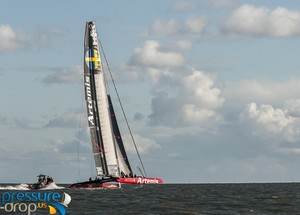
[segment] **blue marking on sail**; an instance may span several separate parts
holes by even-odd
[[[98,55],[98,51],[95,49],[89,49],[86,53],[85,57],[85,61],[87,65],[89,68],[94,70],[99,69],[100,65],[100,56]]]

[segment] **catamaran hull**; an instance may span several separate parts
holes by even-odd
[[[119,187],[118,184],[115,184],[116,180],[114,179],[99,179],[95,180],[91,180],[83,182],[75,183],[69,186],[69,188],[117,188]]]
[[[120,187],[116,184],[108,183],[96,184],[98,183],[89,183],[85,184],[79,183],[75,183],[77,184],[73,184],[69,187],[73,189],[80,188],[118,188]]]
[[[163,183],[163,180],[159,178],[140,177],[135,177],[131,178],[121,178],[117,179],[117,182],[128,184],[159,184]]]

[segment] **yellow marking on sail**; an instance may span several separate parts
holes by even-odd
[[[99,58],[97,50],[92,50],[94,56],[90,56],[85,57],[85,60],[90,63],[90,62],[94,63],[94,64],[93,68],[96,69],[99,67],[100,61],[100,56]],[[88,55],[92,55],[92,53],[88,52],[90,54]]]

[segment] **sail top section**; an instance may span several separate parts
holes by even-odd
[[[100,50],[98,38],[98,34],[97,34],[95,22],[91,21],[86,23],[85,39],[84,43],[85,63],[85,65],[89,69],[84,71],[98,73],[96,72],[102,71],[102,67],[100,54]]]

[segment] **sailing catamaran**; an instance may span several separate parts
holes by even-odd
[[[84,46],[84,80],[85,96],[87,108],[87,114],[88,124],[90,131],[90,136],[96,169],[97,179],[73,184],[69,187],[74,188],[79,188],[86,187],[90,188],[97,187],[104,187],[109,186],[107,182],[115,182],[133,184],[154,184],[164,182],[159,178],[148,178],[144,170],[143,176],[136,176],[133,172],[130,165],[122,139],[119,129],[112,102],[110,95],[107,93],[105,79],[105,73],[103,69],[100,53],[101,47],[99,42],[95,24],[95,22],[91,21],[86,23]],[[140,157],[138,151],[137,151],[139,159]]]

